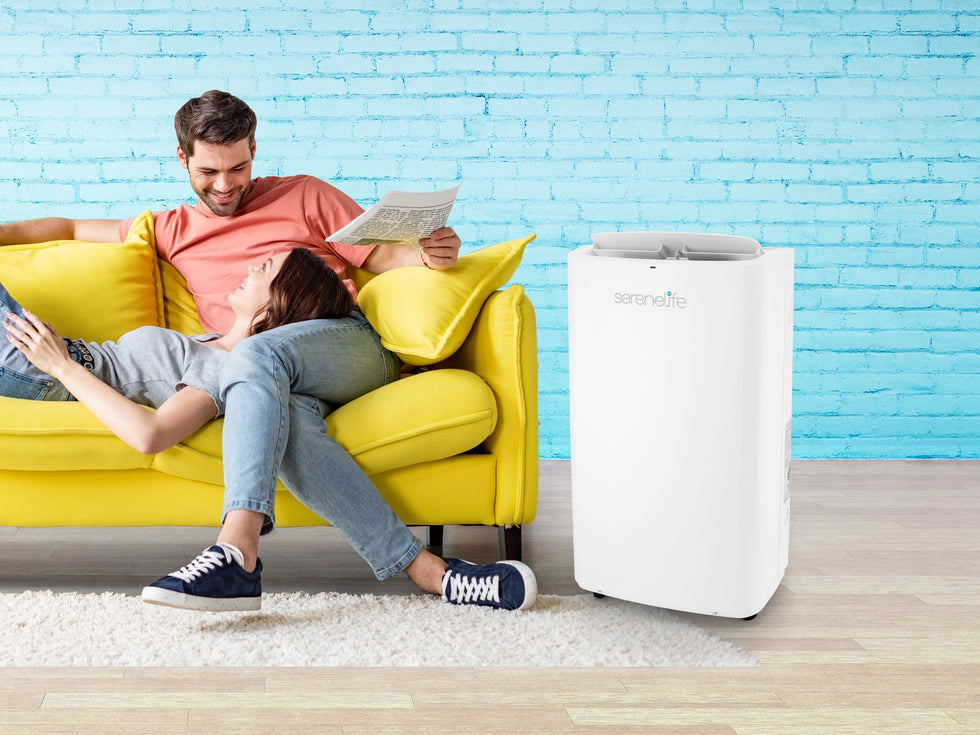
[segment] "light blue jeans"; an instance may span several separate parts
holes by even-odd
[[[287,325],[250,337],[236,345],[221,373],[221,389],[226,405],[223,442],[225,492],[222,519],[231,510],[242,509],[265,513],[267,520],[263,534],[274,526],[274,498],[277,476],[298,500],[334,526],[369,565],[378,579],[385,579],[403,570],[419,554],[421,543],[398,518],[350,455],[325,430],[324,417],[329,410],[398,378],[398,358],[381,346],[379,336],[357,309],[345,318],[307,321]]]
[[[31,400],[61,401],[72,400],[71,395],[62,384],[36,367],[18,350],[8,341],[6,331],[2,330],[0,337],[0,396]],[[0,320],[6,321],[8,311],[23,317],[22,307],[9,293],[4,286],[0,283]]]

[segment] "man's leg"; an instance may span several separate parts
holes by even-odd
[[[346,451],[325,433],[320,401],[339,406],[397,378],[398,360],[381,347],[378,336],[358,311],[343,319],[321,320],[288,325],[250,338],[235,347],[222,374],[222,388],[226,401],[223,450],[226,491],[223,516],[237,508],[266,514],[268,531],[274,522],[274,491],[288,447],[297,460],[286,464],[286,476],[297,476],[290,489],[317,513],[336,526],[378,573],[402,563],[400,545],[390,547],[378,538],[378,531],[414,539]],[[386,558],[391,548],[398,548],[395,558]]]
[[[318,398],[333,404],[342,404],[397,378],[398,360],[381,347],[379,337],[357,310],[343,319],[315,320],[287,325],[252,337],[238,344],[229,357],[221,376],[226,408],[223,436],[223,458],[226,490],[219,541],[186,567],[144,588],[143,599],[148,602],[201,609],[254,609],[261,594],[258,578],[262,565],[245,553],[257,552],[259,531],[273,528],[275,487],[286,446],[293,443],[297,455],[313,462],[315,472],[307,473],[303,464],[297,474],[304,486],[294,488],[301,499],[333,522],[379,574],[388,577],[410,564],[421,545],[389,508],[351,457],[326,433]]]
[[[292,395],[290,399],[290,433],[279,475],[293,495],[316,514],[335,525],[348,542],[367,562],[379,580],[403,570],[422,590],[440,594],[447,563],[439,557],[421,548],[421,544],[398,519],[354,461],[326,432],[320,404],[310,396]],[[258,540],[265,515],[251,511],[229,510],[217,542],[231,543],[242,550],[245,570],[253,570],[257,564]],[[338,497],[345,499],[340,505],[333,500]],[[336,486],[334,492],[325,492],[329,486]],[[363,539],[371,539],[372,543],[365,547]]]
[[[310,396],[292,395],[289,402],[290,431],[280,470],[281,480],[295,497],[319,516],[332,524],[352,547],[368,564],[377,578],[383,580],[404,570],[419,554],[421,543],[396,515],[355,461],[326,431],[320,404]]]
[[[383,579],[404,570],[425,590],[444,589],[448,575],[434,585],[434,576],[451,564],[423,551],[418,540],[396,516],[354,460],[325,431],[321,401],[338,406],[396,378],[397,360],[380,346],[380,340],[358,311],[344,320],[325,320],[288,325],[250,338],[236,346],[221,376],[226,408],[223,445],[226,490],[223,518],[236,509],[266,516],[266,531],[274,524],[274,495],[277,476],[281,473],[285,483],[299,500],[334,525],[371,567],[378,579]],[[483,577],[514,578],[514,583],[493,581],[493,589],[519,587],[520,600],[513,606],[529,604],[534,599],[534,575],[523,565],[492,569],[459,563],[452,578],[461,580],[460,592],[447,596],[448,600],[488,605]],[[224,552],[228,559],[206,562],[232,568],[249,564],[237,548]]]
[[[483,605],[508,609],[522,609],[531,605],[536,597],[536,579],[529,567],[518,562],[505,562],[489,565],[476,565],[456,559],[445,560],[425,550],[396,515],[350,455],[326,432],[320,402],[308,396],[294,395],[290,398],[290,432],[280,471],[283,482],[294,496],[320,516],[334,525],[371,568],[377,578],[383,580],[403,570],[422,590],[442,595],[449,603]]]

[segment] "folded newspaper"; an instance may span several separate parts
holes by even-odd
[[[459,185],[451,189],[430,193],[391,191],[386,194],[375,204],[344,227],[327,237],[328,242],[341,242],[353,245],[404,244],[420,249],[419,241],[429,236],[432,232],[445,226],[455,201]]]

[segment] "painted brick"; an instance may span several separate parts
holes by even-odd
[[[40,32],[55,33],[69,33],[72,26],[72,20],[70,15],[66,13],[37,12],[29,10],[20,10],[14,13],[11,7],[13,18],[12,28],[20,33]]]
[[[29,200],[42,200],[48,202],[56,203],[71,202],[76,198],[75,186],[64,184],[42,183],[31,183],[29,184],[20,184],[17,188],[17,196]]]
[[[196,13],[191,16],[190,29],[191,33],[211,31],[230,33],[237,32],[242,32],[246,30],[248,19],[244,11],[233,11],[213,10],[207,13]]]
[[[955,32],[957,24],[957,15],[952,13],[910,13],[901,17],[899,21],[899,30],[905,33],[938,32]]]
[[[144,12],[135,14],[131,18],[132,27],[134,31],[141,32],[174,33],[186,32],[189,27],[190,19],[189,15],[178,13]]]
[[[898,17],[892,14],[851,12],[841,15],[841,30],[846,33],[876,33],[880,34],[897,32],[898,28]]]

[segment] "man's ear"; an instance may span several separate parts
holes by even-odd
[[[254,160],[255,155],[257,147],[256,142],[253,140],[250,147],[252,160],[253,159]]]
[[[189,169],[188,160],[187,156],[180,145],[178,143],[177,150],[177,155],[181,165],[184,169]]]

